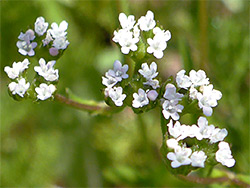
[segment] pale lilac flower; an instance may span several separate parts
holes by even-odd
[[[157,91],[153,90],[151,90],[147,92],[147,96],[149,100],[154,101],[157,99],[158,95]]]
[[[105,77],[102,77],[102,84],[109,88],[113,87],[118,81],[116,81],[118,80],[108,74],[108,72],[106,72]]]
[[[178,105],[178,101],[170,100],[172,101],[167,100],[166,99],[162,105],[163,109],[162,112],[165,118],[165,119],[169,119],[170,117],[174,120],[178,120],[180,116],[179,115],[178,113],[181,113],[184,107],[185,106],[183,106],[179,104]]]
[[[54,22],[54,23],[51,24],[51,28],[53,28],[49,30],[51,34],[53,37],[53,38],[64,37],[68,34],[67,33],[66,31],[68,27],[68,23],[66,21],[62,21],[58,27],[58,24]]]
[[[176,92],[176,87],[172,84],[168,83],[165,88],[165,92],[163,96],[165,99],[172,101],[180,101],[184,95]]]
[[[56,70],[52,67],[55,65],[56,61],[49,61],[46,65],[46,61],[42,58],[40,58],[39,63],[40,66],[35,66],[34,69],[36,72],[46,80],[49,81],[54,81],[58,80],[59,76],[58,74],[58,70],[56,68]]]
[[[184,70],[182,70],[178,72],[176,78],[176,82],[178,87],[181,88],[188,89],[192,84],[192,83],[189,77],[186,75],[185,74],[186,71]]]
[[[141,66],[141,67],[142,68],[137,71],[147,80],[151,80],[157,76],[158,75],[157,68],[157,64],[154,62],[153,61],[150,65],[150,68],[147,63],[143,63]]]
[[[21,73],[26,69],[27,69],[29,64],[30,64],[29,60],[27,58],[25,59],[21,62],[17,62],[17,63],[15,62],[13,63],[12,68],[8,66],[5,67],[4,70],[7,74],[9,78],[14,79],[18,77],[19,77],[20,73]]]
[[[66,49],[69,44],[69,42],[65,36],[61,36],[56,38],[55,39],[53,42],[52,46],[59,50],[60,49],[64,49],[62,50]]]
[[[45,33],[47,29],[49,24],[46,22],[45,23],[45,19],[43,17],[39,17],[36,19],[35,26],[35,32],[40,36],[41,36]]]
[[[24,97],[24,95],[30,86],[30,84],[28,81],[26,84],[26,80],[23,78],[22,77],[19,81],[18,79],[18,83],[14,82],[11,82],[8,87],[9,87],[9,89],[13,95],[17,94],[22,97]]]
[[[147,94],[143,89],[139,88],[138,93],[134,93],[133,96],[134,100],[132,102],[132,106],[135,108],[139,108],[149,104],[149,98],[148,100]]]
[[[114,63],[113,67],[113,71],[111,68],[108,72],[108,75],[114,78],[119,82],[123,80],[121,79],[126,79],[128,78],[128,74],[125,73],[128,71],[128,65],[126,64],[122,66],[121,62],[117,60]]]
[[[34,31],[30,29],[28,30],[27,30],[25,34],[21,32],[18,38],[19,39],[21,40],[17,41],[16,46],[19,48],[18,51],[20,53],[23,55],[27,55],[31,56],[35,55],[35,53],[33,49],[37,46],[37,43],[36,42],[32,42],[30,41],[34,40],[35,36]]]
[[[53,84],[48,85],[44,83],[43,83],[38,86],[40,87],[36,87],[35,90],[37,94],[37,98],[40,100],[45,100],[51,97],[52,97],[53,93],[55,92],[56,88]]]
[[[53,39],[50,32],[52,30],[48,30],[46,34],[46,38],[42,40],[43,44],[43,46],[45,46],[49,44]]]
[[[120,13],[119,15],[119,19],[121,27],[124,29],[128,30],[132,29],[136,21],[135,22],[135,17],[133,15],[129,15],[128,18],[124,13]]]
[[[109,96],[115,104],[117,106],[122,106],[123,104],[124,99],[126,98],[126,94],[123,94],[123,90],[122,87],[113,87],[115,88],[110,88],[108,92]]]
[[[51,56],[57,56],[59,53],[58,49],[53,47],[49,49],[49,52]]]
[[[220,142],[218,146],[219,148],[220,149],[216,152],[215,157],[218,162],[219,162],[223,165],[229,167],[233,167],[235,164],[235,160],[234,160],[228,143],[223,141],[224,142]]]
[[[193,151],[189,148],[188,148],[177,146],[174,150],[174,152],[170,152],[167,154],[167,158],[172,161],[171,164],[171,165],[173,168],[177,168],[183,165],[187,165],[191,164],[191,159],[189,158],[192,152]]]
[[[192,166],[195,167],[200,167],[204,168],[205,166],[205,164],[204,164],[206,160],[207,157],[203,151],[196,151],[194,152],[193,152],[190,158],[192,162],[191,163]]]
[[[147,10],[146,16],[142,16],[138,21],[140,28],[143,31],[148,31],[154,28],[156,24],[155,19],[154,21],[154,16],[153,12],[149,10],[148,12]]]

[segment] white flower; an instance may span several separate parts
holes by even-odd
[[[161,39],[159,40],[164,40],[166,42],[171,39],[171,35],[170,31],[166,30],[168,31],[162,30],[158,27],[156,27],[153,29],[153,33],[156,35],[154,37]]]
[[[148,37],[147,42],[149,45],[148,49],[147,47],[147,52],[150,54],[154,53],[153,54],[157,59],[161,59],[163,56],[164,55],[163,52],[166,48],[167,47],[167,43],[163,40],[162,40],[157,37],[152,38],[154,39],[149,38]]]
[[[125,73],[128,71],[128,65],[126,65],[126,64],[122,66],[121,62],[117,60],[114,63],[113,67],[113,71],[111,68],[108,72],[108,75],[114,78],[119,82],[123,80],[121,79],[126,79],[128,78],[128,74]]]
[[[144,85],[148,85],[152,87],[154,89],[156,89],[160,87],[159,82],[157,79],[152,79],[154,80],[148,80],[147,82],[143,82]]]
[[[168,101],[170,100],[165,100],[163,104],[162,105],[163,109],[162,112],[165,118],[168,119],[169,119],[170,116],[173,120],[177,120],[179,119],[179,115],[178,113],[182,112],[182,111],[184,107],[182,105],[178,104],[178,101],[172,101],[174,100]]]
[[[23,55],[27,55],[31,56],[35,55],[35,53],[33,49],[37,46],[37,43],[36,42],[32,42],[30,41],[34,40],[35,36],[34,31],[30,29],[26,31],[25,34],[21,32],[18,38],[19,39],[21,40],[17,41],[16,46],[19,48],[18,51],[20,53]]]
[[[133,15],[129,15],[128,18],[124,13],[120,13],[119,16],[119,18],[120,24],[123,29],[127,29],[128,30],[132,29],[136,21],[135,22],[135,17]]]
[[[52,46],[59,50],[60,49],[66,49],[69,44],[69,42],[65,36],[59,36],[61,37],[57,37],[53,42]]]
[[[175,148],[175,152],[170,152],[167,154],[167,158],[172,161],[171,164],[171,165],[173,168],[177,168],[183,165],[189,165],[191,163],[191,159],[188,157],[191,155],[192,151],[190,148],[187,148],[178,146]]]
[[[197,151],[193,152],[193,153],[190,158],[192,162],[191,163],[192,166],[196,167],[200,167],[204,168],[204,164],[206,160],[207,157],[203,151]]]
[[[56,88],[53,84],[48,85],[44,83],[43,83],[38,86],[40,87],[36,87],[35,90],[37,94],[37,98],[41,100],[45,100],[53,96],[51,95],[55,92]]]
[[[172,101],[180,101],[181,99],[184,95],[176,92],[176,87],[172,84],[168,83],[165,88],[165,92],[163,96],[164,98],[169,100]]]
[[[198,102],[199,107],[203,109],[203,113],[207,116],[211,116],[213,111],[211,107],[213,107],[217,106],[217,100],[221,99],[222,95],[220,91],[213,89],[213,85],[211,84],[207,86],[203,86],[203,94],[199,93],[197,93],[197,98],[199,102],[199,104]]]
[[[204,117],[199,117],[198,121],[199,131],[199,132],[196,136],[196,137],[198,140],[202,140],[203,138],[207,139],[205,138],[210,138],[214,132],[215,128],[214,125],[208,125],[208,122],[206,118]]]
[[[168,124],[167,123],[168,129],[169,134],[175,138],[177,138],[181,136],[183,132],[182,129],[182,127],[179,121],[176,121],[175,125],[173,125],[173,123],[172,118]]]
[[[147,96],[147,94],[143,89],[139,88],[138,93],[139,94],[135,93],[133,95],[134,100],[132,101],[132,105],[135,109],[136,108],[142,107],[149,104],[149,100]]]
[[[140,34],[140,30],[138,26],[140,25],[138,23],[134,25],[136,26],[133,27],[133,34],[134,38],[139,38]]]
[[[145,78],[147,79],[145,80],[151,80],[157,76],[158,75],[157,68],[157,64],[154,62],[153,62],[150,64],[150,68],[147,63],[143,63],[141,66],[141,67],[142,68],[137,71]]]
[[[216,128],[216,130],[215,128],[211,136],[210,137],[210,143],[215,143],[221,141],[223,141],[225,137],[226,137],[228,133],[226,129],[225,128],[223,129]]]
[[[189,90],[189,96],[192,100],[197,99],[197,95],[198,93],[197,89],[195,89],[193,85],[192,85]]]
[[[27,58],[22,61],[24,62],[17,62],[19,63],[14,62],[12,66],[12,68],[8,66],[5,67],[4,70],[7,74],[9,78],[14,79],[18,77],[20,73],[21,73],[26,69],[27,69],[29,64],[30,64],[29,60]]]
[[[54,23],[51,24],[51,28],[53,28],[49,30],[49,31],[54,38],[63,37],[64,37],[68,34],[67,33],[66,31],[68,27],[68,23],[66,21],[62,21],[58,27],[58,24],[54,22]]]
[[[120,39],[121,40],[124,35],[126,35],[128,31],[124,29],[121,29],[117,31],[115,29],[114,33],[114,37],[112,39],[114,42],[119,43]]]
[[[122,33],[122,34],[118,40],[119,40],[119,43],[121,47],[121,52],[124,54],[128,54],[130,50],[132,51],[136,51],[138,47],[137,47],[136,43],[139,42],[139,38],[133,38],[133,33],[129,31],[127,32]]]
[[[107,71],[105,75],[107,77],[102,77],[102,84],[109,88],[113,87],[118,81],[117,82],[117,78],[116,80],[115,78],[110,76]]]
[[[216,153],[215,157],[217,161],[221,163],[223,165],[229,167],[233,167],[235,165],[235,161],[232,156],[231,153],[231,151],[228,143],[226,142],[220,142],[218,146],[219,148],[219,149]]]
[[[50,32],[52,30],[48,30],[46,34],[46,38],[42,40],[43,44],[43,46],[45,46],[49,44],[53,39]]]
[[[58,70],[56,68],[56,70],[52,67],[55,65],[56,61],[49,61],[46,65],[46,61],[42,58],[40,58],[39,63],[40,66],[35,66],[34,69],[36,72],[46,80],[49,81],[54,81],[58,80],[59,76],[58,74]]]
[[[146,31],[148,31],[154,28],[156,24],[155,19],[154,21],[154,16],[153,12],[149,10],[149,12],[148,10],[146,16],[142,16],[138,21],[139,25],[141,30]]]
[[[43,17],[39,17],[36,19],[35,26],[35,32],[40,36],[41,36],[45,33],[47,29],[49,24],[46,22],[45,23],[45,19]]]
[[[152,100],[150,101],[155,101],[158,96],[158,95],[157,91],[153,90],[149,90],[151,91],[147,92],[147,95],[148,99]]]
[[[195,70],[191,70],[189,73],[189,77],[192,82],[192,83],[196,88],[196,86],[200,86],[209,84],[209,78],[206,78],[206,74],[203,70],[199,70],[196,72]]]
[[[174,149],[178,147],[178,141],[176,139],[170,138],[172,139],[168,139],[166,142],[167,146],[172,149]]]
[[[122,94],[123,91],[122,87],[113,87],[115,88],[111,88],[108,93],[109,95],[109,96],[115,104],[117,106],[121,106],[123,105],[123,101],[126,97],[126,94]]]
[[[26,80],[24,78],[20,78],[22,79],[18,80],[18,83],[14,82],[11,82],[8,87],[9,87],[9,89],[12,93],[13,95],[17,94],[22,97],[24,97],[24,95],[30,86],[30,84],[28,81],[26,84]]]
[[[186,71],[184,70],[182,70],[178,72],[176,78],[176,82],[178,87],[181,88],[187,89],[188,88],[192,85],[192,83],[189,77],[186,75],[185,74]]]

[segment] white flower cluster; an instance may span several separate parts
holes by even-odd
[[[210,144],[213,144],[219,142],[219,149],[216,153],[216,160],[222,164],[228,167],[234,166],[235,162],[231,154],[231,151],[229,147],[228,143],[223,141],[228,134],[226,129],[215,128],[215,125],[208,125],[208,120],[204,117],[200,117],[198,120],[197,125],[182,125],[177,120],[174,125],[172,119],[167,125],[169,134],[172,138],[168,139],[166,143],[169,148],[174,149],[174,152],[170,152],[167,154],[167,158],[172,161],[170,165],[174,168],[184,165],[188,165],[190,164],[195,167],[204,167],[207,156],[205,152],[201,150],[192,152],[192,149],[186,147],[185,142],[181,147],[179,142],[183,140],[188,137],[192,138],[196,138],[197,140],[208,139]]]
[[[163,116],[167,119],[171,118],[170,117],[174,120],[178,120],[180,116],[179,115],[178,113],[181,113],[184,107],[185,106],[181,106],[183,105],[178,104],[181,100],[184,95],[177,92],[176,91],[176,87],[172,84],[168,83],[165,88],[165,92],[163,96],[164,97],[162,105],[163,111],[162,109]]]
[[[163,57],[163,51],[166,49],[167,45],[167,41],[171,39],[171,35],[169,31],[162,30],[158,27],[156,27],[156,21],[154,20],[154,16],[153,12],[149,10],[145,16],[141,16],[136,24],[135,18],[132,14],[127,17],[124,13],[120,13],[119,17],[119,21],[122,28],[117,31],[114,31],[114,34],[113,41],[117,43],[121,46],[121,52],[124,54],[129,54],[130,51],[137,51],[138,47],[137,45],[140,40],[143,36],[142,37],[141,31],[146,32],[153,30],[154,37],[152,38],[146,38],[147,43],[146,46],[148,46],[146,50],[149,54],[153,54],[157,59],[159,59]]]
[[[12,66],[13,67],[6,66],[4,69],[10,79],[16,80],[14,82],[9,83],[9,88],[10,92],[14,95],[18,95],[23,98],[30,86],[29,82],[26,83],[26,78],[25,80],[24,72],[28,67],[30,63],[28,59],[27,58],[20,62],[16,63],[15,61]],[[43,77],[46,81],[50,82],[57,81],[59,77],[58,72],[58,70],[54,70],[53,65],[54,67],[55,61],[51,61],[46,64],[45,60],[42,57],[39,61],[40,66],[35,66],[34,69],[38,74],[39,75]],[[37,94],[37,99],[41,100],[45,100],[51,97],[54,92],[55,92],[56,88],[53,84],[48,85],[44,83],[41,83],[40,86],[35,88],[35,90]]]
[[[102,77],[102,84],[106,86],[106,88],[104,92],[106,97],[110,97],[117,107],[118,106],[122,106],[123,104],[124,99],[126,98],[126,94],[123,94],[123,88],[119,86],[120,87],[112,87],[115,86],[119,81],[120,83],[123,79],[127,79],[128,78],[128,74],[125,73],[128,71],[128,65],[122,65],[120,61],[117,60],[114,62],[113,69],[108,70],[108,72],[106,72],[105,77]]]
[[[66,29],[67,31],[68,24],[66,21],[62,21],[59,26],[55,23],[51,23],[51,29],[48,29],[49,23],[44,21],[46,20],[42,17],[38,17],[34,25],[34,30],[30,29],[29,29],[24,33],[21,32],[18,38],[19,40],[16,44],[18,48],[19,54],[20,52],[23,56],[24,55],[34,56],[35,54],[34,48],[36,48],[38,40],[37,42],[31,42],[36,38],[35,33],[39,37],[43,36],[46,32],[46,38],[42,40],[43,46],[44,46],[48,45],[52,40],[53,42],[54,43],[50,46],[49,53],[53,56],[55,56],[59,54],[59,50],[65,50],[69,44],[68,40],[67,39],[67,34]]]
[[[134,93],[133,96],[134,100],[132,102],[132,106],[135,108],[139,108],[145,106],[149,104],[149,100],[154,101],[155,101],[158,96],[156,89],[160,87],[159,85],[159,81],[157,79],[153,79],[158,75],[157,68],[157,64],[154,62],[152,62],[149,67],[147,63],[143,63],[138,71],[146,80],[147,81],[142,83],[145,85],[147,85],[153,88],[154,89],[149,90],[148,88],[145,92],[142,88],[139,88],[138,93]]]
[[[197,99],[198,101],[199,109],[200,107],[203,111],[204,115],[208,116],[212,116],[213,111],[212,107],[218,106],[217,105],[217,100],[221,100],[222,94],[220,91],[213,89],[213,85],[209,84],[209,80],[210,79],[206,78],[206,73],[202,70],[198,70],[197,72],[193,70],[189,71],[189,76],[185,75],[185,70],[182,70],[177,73],[176,80],[177,86],[184,89],[189,90],[189,97],[193,100]]]

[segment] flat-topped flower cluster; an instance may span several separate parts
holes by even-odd
[[[167,43],[171,38],[171,33],[167,30],[168,31],[163,30],[159,27],[154,19],[154,15],[152,11],[147,11],[146,15],[139,18],[137,23],[134,15],[127,16],[123,13],[120,13],[119,20],[121,27],[118,31],[114,31],[114,35],[113,40],[116,44],[117,42],[121,48],[121,52],[124,54],[129,54],[130,51],[134,52],[142,48],[149,54],[153,54],[157,59],[161,59],[163,56],[163,51],[167,48]]]
[[[34,79],[31,83],[27,81],[27,70],[31,64],[30,59],[26,58],[21,62],[13,63],[12,67],[6,66],[4,70],[8,76],[12,81],[8,86],[10,94],[14,99],[18,100],[26,98],[31,98],[34,100],[45,100],[49,98],[53,98],[53,94],[55,93],[56,89],[56,85],[58,81],[59,77],[58,70],[54,68],[56,60],[46,62],[44,58],[39,58],[39,66],[34,66],[34,71],[37,73]],[[49,48],[49,54],[52,56],[57,56],[61,52],[66,49],[69,43],[67,39],[67,32],[66,32],[68,25],[67,21],[62,21],[59,26],[55,23],[52,23],[50,29],[48,29],[49,24],[45,20],[43,17],[38,17],[34,25],[34,30],[28,29],[25,33],[21,32],[18,38],[20,40],[17,42],[18,52],[25,56],[34,56],[35,52],[34,50],[37,46]],[[46,36],[42,41],[42,37],[46,32]]]

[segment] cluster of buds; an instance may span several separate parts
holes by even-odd
[[[135,63],[134,70],[131,76],[127,75],[128,65],[122,65],[119,61],[115,61],[113,70],[109,70],[102,79],[102,83],[106,86],[104,93],[107,104],[114,106],[130,106],[137,113],[145,112],[157,106],[161,106],[163,117],[167,123],[166,132],[163,132],[166,143],[163,143],[167,149],[166,157],[169,161],[170,166],[174,169],[185,165],[191,165],[191,170],[198,168],[203,168],[208,164],[212,166],[216,165],[218,162],[227,167],[232,167],[235,163],[228,143],[224,141],[228,133],[226,129],[221,129],[212,125],[208,125],[208,120],[202,115],[211,116],[213,112],[213,108],[217,106],[217,101],[222,98],[222,93],[214,88],[203,70],[190,70],[189,75],[185,75],[185,70],[180,70],[177,74],[175,80],[169,78],[165,83],[158,80],[157,64],[153,62],[150,64],[146,63],[152,55],[159,59],[163,57],[163,53],[171,36],[170,32],[163,30],[160,26],[156,26],[153,13],[149,10],[146,15],[141,17],[136,24],[133,14],[127,17],[124,13],[120,13],[119,18],[121,29],[114,32],[114,36],[113,41],[119,44],[122,54],[129,54],[132,59]],[[179,121],[180,117],[187,113],[194,113],[198,116],[197,121],[197,125],[182,125]]]
[[[21,100],[25,98],[30,98],[36,101],[41,100],[45,100],[53,97],[55,93],[56,89],[56,84],[58,83],[59,75],[58,70],[54,68],[56,60],[51,60],[46,63],[45,59],[42,57],[46,56],[49,60],[53,56],[57,56],[56,59],[58,59],[62,53],[67,47],[69,43],[67,39],[67,32],[66,32],[68,25],[67,21],[62,21],[59,26],[55,23],[51,23],[51,29],[48,29],[49,24],[45,20],[43,17],[38,17],[34,25],[34,30],[28,29],[25,33],[21,32],[18,38],[19,40],[16,45],[17,45],[19,53],[25,56],[33,56],[36,54],[34,49],[38,46],[41,53],[37,56],[42,56],[39,60],[39,66],[34,66],[34,70],[36,74],[32,82],[28,82],[27,70],[31,64],[30,60],[26,58],[21,62],[13,63],[12,67],[6,66],[4,70],[12,81],[8,86],[10,95],[17,100]],[[42,49],[49,49],[49,54],[42,54]],[[45,38],[43,40],[42,38],[45,33],[47,33]]]
[[[159,27],[154,19],[154,15],[152,11],[148,11],[146,15],[140,17],[136,24],[135,16],[131,15],[127,17],[124,13],[120,13],[119,17],[119,21],[122,28],[117,31],[114,31],[114,35],[113,40],[114,42],[118,43],[121,48],[121,52],[124,54],[130,54],[131,57],[135,59],[143,59],[151,56],[151,54],[158,59],[161,59],[163,56],[163,52],[167,46],[167,41],[169,41],[171,37],[171,33],[167,30],[167,31],[163,30]]]

